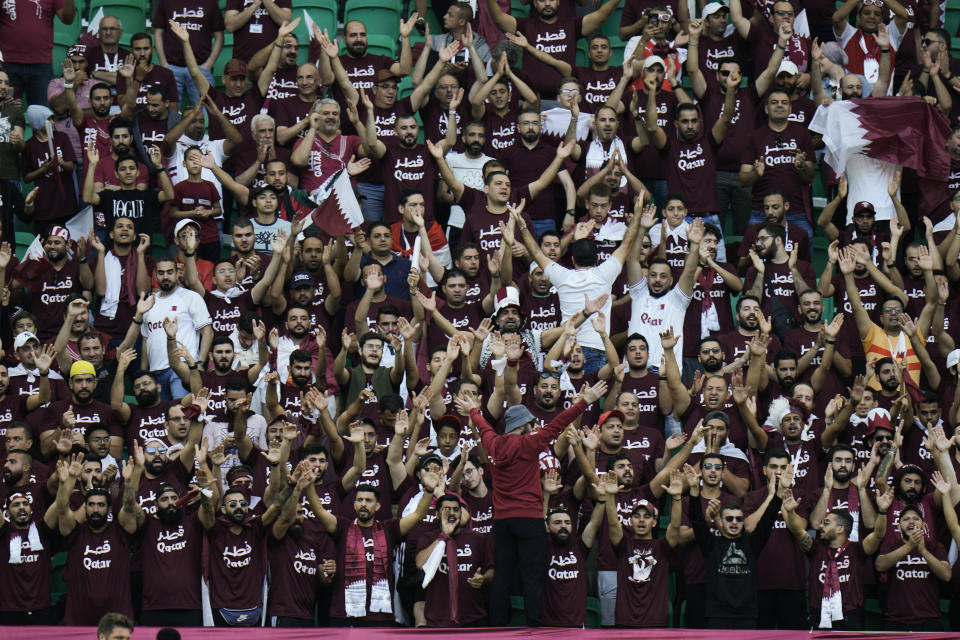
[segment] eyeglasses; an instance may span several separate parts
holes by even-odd
[[[437,85],[437,89],[441,91],[454,91],[458,89],[460,85],[452,84],[447,84],[443,85]]]
[[[248,502],[245,500],[231,500],[226,504],[231,508],[235,508],[239,507],[244,508],[248,506]]]
[[[889,435],[875,435],[874,437],[874,441],[879,442],[885,442],[890,441],[891,443],[894,439],[893,436]]]
[[[579,89],[562,89],[559,93],[566,95],[579,95],[580,91]]]
[[[886,314],[898,314],[902,313],[902,308],[898,307],[882,307],[882,312]]]
[[[791,10],[778,10],[773,13],[778,17],[785,18],[790,17],[795,17],[795,12]]]
[[[744,520],[744,516],[740,515],[741,516],[731,516],[729,515],[724,517],[725,521],[729,523],[733,523],[735,522],[742,523]]]
[[[767,242],[765,241],[770,240],[774,237],[772,236],[767,235],[765,236],[760,236],[758,235],[756,239],[757,242]]]
[[[394,91],[398,89],[398,85],[391,83],[381,83],[373,85],[385,91]]]
[[[723,463],[702,463],[702,470],[718,470],[722,471],[724,467]]]
[[[729,70],[718,70],[719,75],[722,77],[727,77],[730,75],[731,71]]]
[[[648,242],[644,242],[640,244],[643,249],[648,249],[652,248],[652,243]]]
[[[98,29],[101,31],[120,31],[121,29],[120,27],[106,26],[102,26]]]
[[[931,45],[932,44],[943,44],[943,41],[939,40],[935,40],[927,38],[923,38],[921,41],[922,46],[927,47]]]
[[[110,442],[110,436],[106,436],[104,437],[93,437],[90,439],[92,444],[105,444]]]
[[[222,268],[217,270],[217,274],[222,275],[232,274],[236,274],[236,269],[230,268]]]
[[[144,449],[146,453],[151,454],[164,454],[168,451],[166,446],[149,446]]]

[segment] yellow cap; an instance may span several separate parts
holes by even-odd
[[[94,367],[90,362],[83,360],[78,360],[71,365],[69,376],[71,378],[77,375],[81,375],[88,374],[96,377],[96,372]]]

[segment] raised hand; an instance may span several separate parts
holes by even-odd
[[[660,338],[662,347],[665,351],[674,348],[679,340],[679,335],[675,335],[672,326],[660,333]]]
[[[876,497],[878,511],[886,512],[892,504],[894,496],[894,491],[892,486],[890,486],[885,493]]]
[[[671,471],[669,485],[661,485],[661,487],[669,494],[674,497],[683,495],[684,475],[680,470],[675,469]]]
[[[605,380],[600,380],[593,385],[582,390],[581,394],[583,398],[588,404],[592,404],[601,398],[607,391],[608,387]]]

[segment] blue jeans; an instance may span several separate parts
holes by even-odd
[[[598,371],[607,364],[607,359],[605,350],[587,347],[581,347],[584,358],[583,374],[592,374]]]
[[[47,88],[54,75],[51,63],[27,64],[4,62],[3,69],[7,72],[11,84],[20,89],[25,103],[23,107],[34,104],[48,106]]]
[[[180,377],[169,367],[165,369],[153,371],[161,385],[161,401],[168,402],[181,399],[190,392],[184,387]]]
[[[384,218],[384,185],[364,182],[357,182],[357,188],[362,198],[360,201],[364,220],[370,222],[379,221]]]
[[[199,91],[185,66],[170,65],[167,67],[174,75],[181,102],[185,91],[189,95],[191,104],[196,105],[200,99]],[[215,84],[212,72],[200,66],[200,70],[211,86],[215,86]]]
[[[547,231],[557,231],[556,222],[552,219],[537,219],[533,220],[534,234],[538,240],[541,234]]]
[[[705,224],[709,224],[714,226],[720,231],[721,235],[717,248],[717,262],[726,262],[726,250],[725,243],[723,239],[723,229],[720,223],[719,216],[715,213],[699,216]],[[687,216],[684,220],[688,223],[692,222],[695,218],[695,216]]]
[[[786,222],[804,229],[808,234],[812,245],[814,235],[814,231],[804,212],[796,212],[794,213],[788,212],[785,217]],[[766,222],[766,217],[763,211],[751,210],[750,225],[758,224]]]
[[[667,183],[665,179],[663,180],[648,180],[644,182],[644,184],[653,196],[655,204],[657,205],[658,209],[662,209],[664,206],[667,193]]]

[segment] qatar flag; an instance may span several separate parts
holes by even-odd
[[[852,221],[853,207],[860,201],[871,202],[876,207],[876,220],[886,220],[896,214],[886,190],[887,184],[899,167],[912,168],[920,177],[936,180],[947,180],[950,164],[945,144],[950,132],[949,120],[941,110],[921,98],[909,97],[882,97],[837,101],[819,107],[808,129],[822,135],[826,150],[825,160],[837,174],[846,173],[849,186],[847,201],[848,223]]]
[[[340,170],[332,176],[322,185],[310,193],[310,199],[317,205],[310,215],[314,224],[332,237],[350,233],[363,223],[362,211],[346,170]]]

